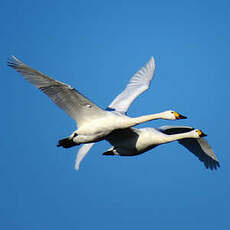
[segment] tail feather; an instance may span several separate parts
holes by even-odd
[[[57,147],[69,148],[74,146],[79,145],[75,143],[71,137],[71,140],[68,136],[67,138],[62,139],[58,141]]]

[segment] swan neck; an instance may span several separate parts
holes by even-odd
[[[193,136],[191,132],[185,132],[187,133],[175,134],[167,135],[167,140],[165,141],[170,142],[182,139],[189,138],[197,138]]]
[[[141,116],[136,118],[132,118],[132,121],[134,124],[135,125],[149,121],[159,119],[164,119],[163,114],[161,113],[156,113],[158,114],[153,114]]]

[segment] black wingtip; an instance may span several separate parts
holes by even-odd
[[[214,159],[209,159],[209,160],[204,162],[206,168],[212,170],[218,170],[216,169],[220,168],[220,164],[219,161],[218,161]]]

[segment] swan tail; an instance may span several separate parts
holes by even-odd
[[[58,141],[57,147],[69,148],[74,146],[79,145],[73,141],[74,140],[69,138],[69,137],[62,139]]]

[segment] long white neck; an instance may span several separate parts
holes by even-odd
[[[182,139],[190,138],[194,138],[195,139],[200,137],[198,136],[194,133],[194,130],[189,132],[177,134],[165,135],[166,136],[162,139],[162,143],[166,143]]]
[[[132,125],[132,126],[142,123],[153,120],[160,119],[168,119],[165,117],[165,113],[163,111],[162,113],[158,113],[154,114],[146,115],[135,118],[129,118],[131,119],[130,121]]]

